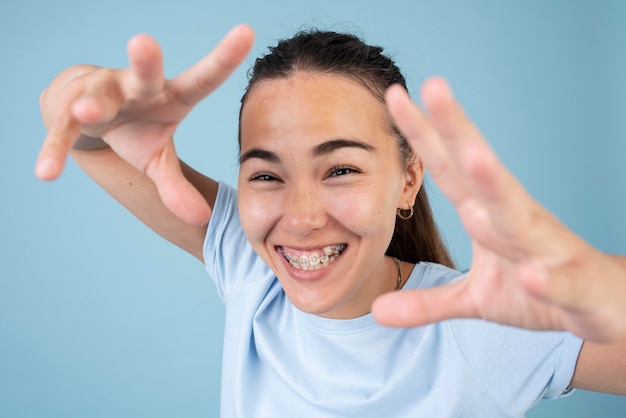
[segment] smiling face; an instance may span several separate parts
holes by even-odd
[[[384,255],[393,234],[396,209],[413,203],[422,179],[421,165],[413,164],[407,169],[402,168],[396,140],[391,132],[384,107],[362,84],[344,76],[301,72],[287,78],[261,81],[248,95],[241,114],[241,150],[238,192],[239,196],[239,211],[244,231],[254,249],[276,274],[291,302],[303,311],[331,318],[354,318],[369,312],[371,304],[378,295],[395,288],[397,277],[395,262]]]

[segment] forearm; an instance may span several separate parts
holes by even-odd
[[[167,209],[163,203],[154,182],[146,175],[121,158],[102,139],[83,136],[77,142],[71,152],[71,156],[82,169],[99,185],[141,221],[164,238],[202,260],[202,247],[206,226],[194,226],[184,222]],[[217,191],[217,184],[212,188],[213,182],[181,162],[184,174],[209,200]],[[212,207],[214,198],[209,202]]]
[[[608,344],[603,344],[585,341],[581,350],[571,384],[571,386],[580,389],[622,395],[626,395],[626,340]]]

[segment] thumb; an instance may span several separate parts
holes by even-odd
[[[161,199],[167,208],[173,213],[187,223],[195,225],[202,225],[208,222],[211,214],[211,210],[207,202],[198,190],[187,180],[182,171],[180,161],[177,156],[174,148],[174,144],[171,141],[162,151],[160,155],[150,162],[146,170],[146,174],[154,181]]]
[[[451,318],[468,317],[473,318],[479,316],[470,304],[468,299],[461,296],[465,291],[465,279],[451,284],[425,289],[400,291],[384,294],[375,300],[372,307],[372,312],[376,321],[385,326],[405,327],[420,326]]]

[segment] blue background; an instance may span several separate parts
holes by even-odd
[[[504,161],[538,199],[579,234],[603,251],[626,254],[626,201],[623,184],[626,174],[626,1],[528,1],[317,0],[308,3],[282,0],[217,2],[213,1],[113,0],[88,3],[82,0],[4,1],[0,7],[0,117],[3,134],[0,161],[0,333],[0,417],[204,417],[218,414],[223,308],[203,267],[195,259],[154,235],[105,194],[70,162],[60,181],[44,184],[33,177],[33,165],[45,131],[39,117],[38,95],[59,71],[75,62],[126,67],[125,43],[134,33],[147,32],[156,37],[164,48],[166,73],[171,78],[204,56],[230,27],[244,21],[254,26],[258,40],[246,63],[215,94],[196,108],[177,132],[177,145],[182,159],[211,176],[236,185],[236,133],[238,104],[252,60],[278,39],[310,26],[360,33],[366,41],[384,46],[404,70],[413,93],[427,76],[440,73],[450,80],[456,93]],[[531,417],[626,417],[626,398],[579,391],[562,401],[543,401],[527,415]],[[433,188],[435,211],[459,266],[466,267],[470,260],[469,242],[449,203]]]

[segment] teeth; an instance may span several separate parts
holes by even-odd
[[[309,255],[291,256],[285,252],[284,248],[280,247],[280,252],[293,267],[303,270],[316,270],[325,267],[334,261],[343,251],[346,247],[346,244],[335,244],[337,245],[328,246],[321,249],[321,254],[317,252],[314,252]]]

